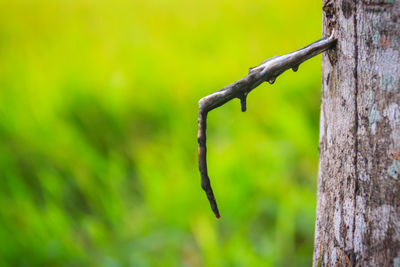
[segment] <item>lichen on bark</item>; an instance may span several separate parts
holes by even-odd
[[[400,1],[368,0],[342,0],[340,1],[324,1],[324,6],[329,6],[329,12],[324,12],[323,22],[325,33],[334,26],[338,40],[335,52],[335,62],[327,55],[322,56],[322,74],[318,189],[313,266],[334,266],[349,259],[349,266],[393,266],[400,258],[400,184],[398,178],[400,155]]]

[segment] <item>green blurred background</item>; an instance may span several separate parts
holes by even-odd
[[[199,99],[246,75],[248,68],[257,65],[266,58],[291,52],[321,37],[321,1],[229,0],[186,1],[182,0],[81,0],[0,0],[0,266],[311,266],[316,196],[320,86],[320,56],[301,65],[298,73],[289,71],[278,78],[274,85],[263,84],[249,95],[247,112],[241,114],[239,100],[234,100],[209,114],[208,155],[210,177],[222,216],[220,222],[215,219],[201,186],[197,164],[197,116]]]

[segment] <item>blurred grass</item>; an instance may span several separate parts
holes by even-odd
[[[208,130],[209,172],[222,216],[221,222],[215,220],[200,185],[200,177],[197,168],[196,136],[198,99],[246,75],[247,69],[270,57],[291,52],[321,37],[321,3],[313,1],[229,0],[184,1],[180,0],[115,1],[97,0],[70,1],[66,0],[0,0],[0,266],[310,266],[312,256],[317,165],[320,59],[313,59],[303,64],[298,73],[289,72],[279,77],[274,85],[262,85],[249,95],[247,112],[242,114],[236,100],[210,113]]]

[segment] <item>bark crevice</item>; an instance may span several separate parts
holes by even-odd
[[[354,187],[353,204],[354,202],[353,209],[353,221],[352,236],[353,240],[352,245],[352,249],[350,257],[352,266],[355,266],[356,262],[356,256],[354,252],[354,248],[355,246],[354,241],[354,237],[356,225],[357,203],[358,179],[359,174],[358,171],[358,141],[359,143],[358,136],[359,125],[358,110],[358,92],[359,88],[358,79],[358,59],[359,61],[358,55],[359,51],[358,42],[358,33],[357,8],[357,0],[354,0],[353,25],[354,23],[354,81],[355,85],[354,92],[354,149],[354,163],[353,161],[354,169]]]

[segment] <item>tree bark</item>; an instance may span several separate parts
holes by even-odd
[[[400,87],[400,0],[324,0],[324,36],[334,29],[337,40],[336,49],[322,56],[322,76],[319,157],[318,192],[313,266],[400,266]]]

